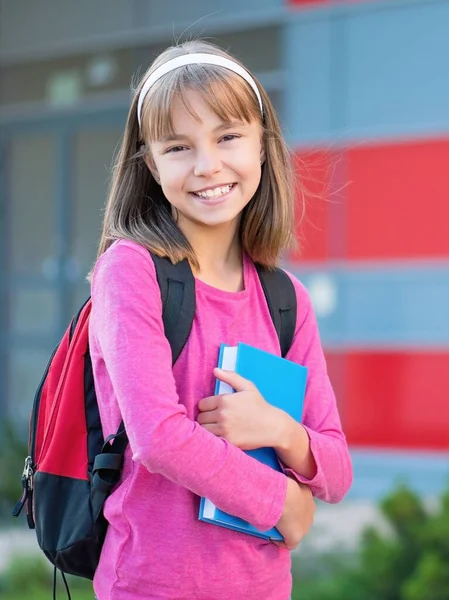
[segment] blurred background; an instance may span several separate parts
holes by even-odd
[[[355,477],[351,492],[339,507],[319,505],[316,526],[300,549],[295,581],[312,586],[306,597],[295,588],[294,598],[374,599],[437,600],[449,597],[449,573],[440,565],[449,564],[449,501],[446,496],[449,474],[449,0],[135,0],[0,0],[0,413],[1,425],[0,448],[0,596],[10,599],[23,578],[8,558],[37,549],[34,534],[9,519],[7,510],[19,494],[29,415],[34,393],[54,345],[89,292],[85,278],[95,258],[112,159],[120,140],[129,104],[131,77],[144,70],[158,53],[176,40],[200,36],[218,43],[242,59],[266,87],[276,107],[305,192],[306,212],[302,220],[302,195],[298,193],[298,233],[301,250],[286,257],[285,265],[303,280],[311,294],[354,463]],[[406,561],[403,554],[421,534],[411,534],[403,524],[436,520],[431,529],[448,533]],[[338,588],[337,579],[348,567],[335,560],[343,554],[360,566],[365,559],[374,573],[373,581],[357,588],[356,578]],[[391,530],[401,523],[399,534],[408,531],[394,559],[373,558],[373,546],[391,548]],[[378,582],[396,579],[394,590],[385,592]],[[40,598],[37,584],[19,598]],[[438,588],[432,593],[430,573],[437,572]],[[330,581],[325,590],[311,580],[315,577]]]

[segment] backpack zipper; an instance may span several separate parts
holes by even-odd
[[[22,495],[12,511],[12,516],[18,517],[20,514],[25,504],[27,505],[27,520],[29,528],[34,529],[35,525],[32,513],[33,485],[33,479],[34,473],[33,462],[31,456],[28,456],[25,460],[25,464],[21,479],[22,485]]]
[[[56,352],[59,346],[59,343],[53,351],[49,360],[45,371],[42,377],[34,398],[30,422],[30,427],[28,445],[29,455],[26,457],[21,479],[22,483],[22,496],[16,504],[12,512],[13,516],[18,517],[26,503],[27,506],[27,518],[28,526],[33,529],[35,528],[33,513],[33,498],[34,476],[37,466],[35,463],[35,448],[38,414],[42,389],[45,381],[47,377],[50,366]]]

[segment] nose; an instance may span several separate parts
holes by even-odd
[[[208,177],[220,171],[222,164],[218,149],[208,147],[197,151],[194,168],[194,175],[198,177]]]

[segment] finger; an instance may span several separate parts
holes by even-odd
[[[273,544],[279,547],[289,551],[295,550],[297,548],[299,544],[293,545],[288,545],[287,543],[283,542],[276,541],[274,540],[270,540]]]
[[[270,540],[273,544],[281,548],[286,549],[287,549],[286,544],[283,542],[276,541],[274,540]]]
[[[215,410],[218,406],[218,396],[212,396],[201,399],[198,404],[198,408],[200,412],[204,412],[211,411]]]
[[[219,424],[213,423],[209,424],[201,425],[207,430],[214,435],[218,437],[221,437],[221,431],[218,425]]]
[[[207,424],[218,423],[218,415],[217,411],[213,410],[214,411],[207,411],[199,413],[197,417],[197,422],[203,425]]]
[[[248,380],[242,377],[238,374],[232,371],[226,371],[215,367],[214,371],[214,375],[221,381],[228,384],[237,392],[254,390],[255,388],[254,384]]]

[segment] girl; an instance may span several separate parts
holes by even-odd
[[[309,296],[300,282],[293,278],[298,304],[296,333],[287,358],[309,367],[303,426],[267,404],[251,383],[232,373],[216,370],[219,344],[244,342],[279,355],[279,345],[254,263],[273,267],[292,240],[294,192],[288,155],[271,102],[260,84],[237,60],[213,45],[196,41],[165,50],[155,61],[141,81],[130,110],[106,211],[98,259],[92,275],[92,311],[90,325],[90,347],[96,388],[105,437],[116,430],[123,417],[129,440],[122,480],[105,504],[105,516],[110,524],[94,582],[97,600],[199,599],[208,600],[287,600],[291,593],[290,550],[295,548],[312,523],[314,510],[312,495],[327,502],[339,502],[350,487],[352,474],[349,454],[329,380]],[[170,347],[163,331],[161,299],[154,266],[148,250],[177,262],[187,257],[196,279],[196,315],[189,339],[172,370]],[[286,540],[283,546],[198,521],[199,496],[208,497],[216,506],[265,530],[276,525]],[[241,451],[262,446],[274,446],[285,468],[284,474],[273,471]],[[222,397],[212,396],[216,377],[229,383],[237,393]]]

